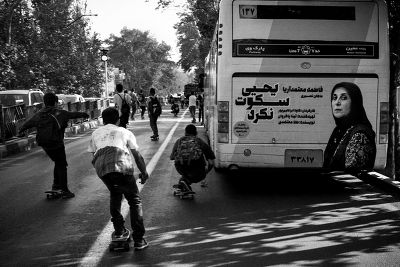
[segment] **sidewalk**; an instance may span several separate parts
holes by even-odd
[[[35,141],[36,135],[32,134],[27,137],[23,138],[18,138],[16,137],[8,141],[4,144],[0,144],[0,159],[4,158],[8,156],[31,150],[32,148],[37,147],[36,140]],[[102,123],[102,119],[100,118],[96,120],[87,121],[77,124],[71,125],[73,126],[65,128],[65,137],[69,137],[89,131],[91,129],[95,128]]]

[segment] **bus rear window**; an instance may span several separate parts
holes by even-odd
[[[355,8],[351,6],[281,6],[259,5],[239,5],[239,14],[241,19],[287,19],[320,20],[355,20]]]
[[[280,44],[279,49],[285,47],[286,51],[284,55],[291,51],[303,49],[306,56],[348,57],[377,58],[378,54],[375,50],[376,46],[379,42],[379,22],[379,10],[376,2],[348,1],[340,1],[340,3],[332,1],[312,1],[307,5],[261,5],[262,1],[258,1],[253,5],[247,5],[245,1],[239,0],[233,2],[232,42],[241,43],[240,47],[236,47],[238,52],[242,49],[252,49],[252,56],[257,56],[253,52],[259,52],[265,56],[279,56],[283,54],[275,49]],[[267,41],[275,44],[266,46]],[[291,52],[288,56],[299,55]],[[322,51],[316,55],[312,51]],[[252,46],[243,46],[243,42]],[[340,52],[336,49],[340,45]],[[238,53],[237,57],[244,54]]]

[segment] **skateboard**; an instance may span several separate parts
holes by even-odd
[[[130,246],[129,244],[131,240],[131,235],[129,230],[127,229],[128,232],[124,235],[122,237],[118,238],[115,237],[115,232],[112,233],[111,238],[111,242],[109,245],[109,250],[110,252],[117,251],[128,251],[130,250]]]
[[[159,139],[158,135],[157,137],[150,137],[152,141],[158,141]]]
[[[181,199],[186,199],[186,198],[190,199],[194,199],[194,196],[195,192],[193,191],[183,191],[177,186],[179,185],[174,185],[173,188],[174,189],[173,194],[174,196],[178,196]]]
[[[48,190],[50,191],[45,191],[46,195],[46,198],[50,200],[51,199],[56,199],[61,198],[63,194],[61,190]]]

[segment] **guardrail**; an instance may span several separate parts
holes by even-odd
[[[16,137],[20,128],[27,118],[29,118],[43,107],[43,104],[39,104],[32,106],[25,106],[25,104],[20,104],[18,105],[5,107],[0,105],[0,139],[3,144],[8,140]],[[68,111],[76,111],[89,113],[90,119],[96,119],[100,117],[102,111],[109,106],[109,100],[105,99],[99,99],[97,100],[91,100],[83,102],[69,103],[58,106],[61,108]],[[76,119],[68,121],[70,124],[79,123],[82,119]],[[35,131],[35,129],[30,129],[29,132]]]

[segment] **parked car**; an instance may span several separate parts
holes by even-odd
[[[79,102],[85,102],[85,100],[81,95],[75,94],[57,94],[58,99],[63,101],[63,104]]]
[[[44,94],[40,89],[27,89],[25,90],[12,90],[0,91],[0,104],[4,106],[12,106],[24,103],[26,106],[30,106],[44,102],[43,98]]]

